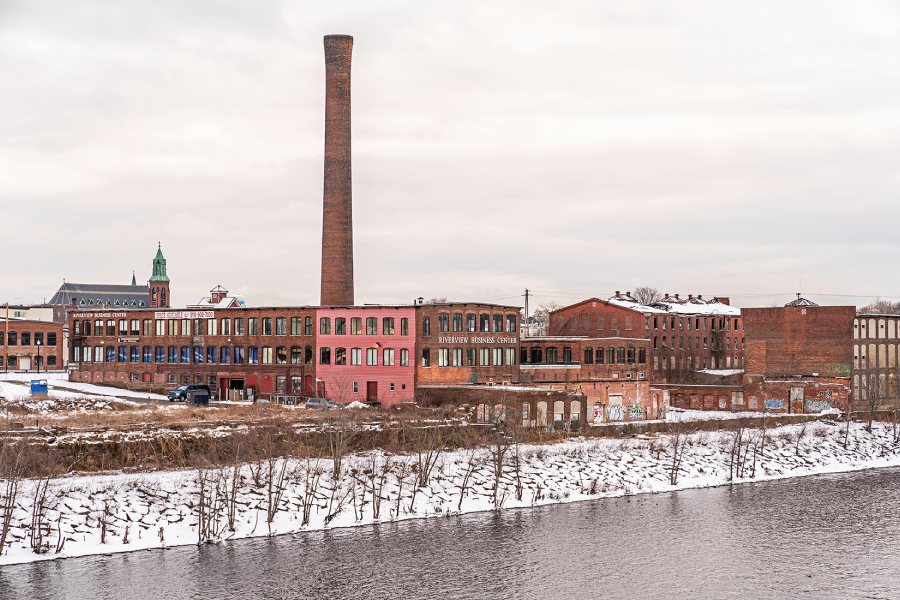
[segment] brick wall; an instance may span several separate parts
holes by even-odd
[[[747,356],[746,373],[763,375],[769,378],[798,375],[807,376],[816,373],[821,376],[848,375],[852,357],[852,338],[855,307],[782,307],[742,309],[747,345]]]
[[[519,308],[500,305],[456,303],[416,305],[416,344],[417,348],[416,367],[417,384],[439,383],[500,382],[506,381],[516,383],[519,377],[518,358],[519,336]],[[450,355],[449,365],[445,367],[440,366],[440,349],[447,349]],[[454,331],[453,315],[462,315],[462,331]],[[494,331],[494,315],[499,315],[503,320],[503,331]],[[456,348],[461,350],[462,364],[454,367],[453,352]],[[467,321],[469,314],[476,318],[476,332],[468,331]],[[448,331],[440,331],[441,314],[447,314]],[[483,314],[489,318],[489,331],[482,331],[481,321]],[[471,348],[475,353],[475,365],[468,365],[468,352]],[[427,350],[431,366],[423,366],[422,355]],[[514,318],[514,332],[507,331],[508,317]],[[494,349],[502,350],[500,364],[495,361]],[[488,350],[488,364],[482,364],[482,350]],[[507,360],[507,349],[513,349],[511,362]],[[428,328],[423,325],[427,318],[429,323]]]
[[[63,324],[59,322],[37,321],[11,321],[7,325],[6,321],[0,321],[0,369],[34,371],[37,367],[37,358],[40,353],[41,369],[55,370],[64,368],[65,342],[63,335]],[[37,341],[41,341],[40,352],[38,352]]]

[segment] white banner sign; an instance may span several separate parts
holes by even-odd
[[[154,312],[155,319],[208,319],[215,318],[215,311],[178,311],[174,312]]]
[[[439,337],[439,343],[444,344],[515,344],[519,341],[514,337],[491,337],[469,336],[453,336],[451,337]]]

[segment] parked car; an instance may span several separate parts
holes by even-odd
[[[311,409],[338,409],[341,407],[339,405],[331,400],[324,398],[309,398],[306,403],[306,408]]]
[[[190,385],[183,385],[173,390],[168,392],[167,396],[169,401],[185,401],[189,391],[200,390],[204,390],[208,396],[211,396],[211,392],[208,385],[200,384],[192,384]]]

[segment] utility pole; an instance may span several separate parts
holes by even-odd
[[[531,337],[531,327],[528,316],[529,312],[529,306],[528,304],[530,291],[526,288],[524,296],[525,298],[525,313],[526,335],[527,337]]]

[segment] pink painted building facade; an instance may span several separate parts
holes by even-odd
[[[345,307],[324,307],[316,309],[316,393],[342,403],[376,401],[388,406],[411,400],[415,394],[416,319],[414,306],[349,306]]]

